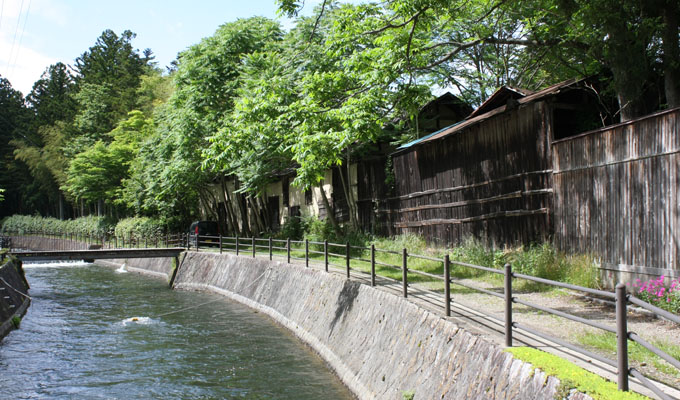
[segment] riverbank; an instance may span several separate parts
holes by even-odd
[[[500,346],[468,332],[447,319],[424,310],[400,297],[321,271],[267,260],[206,253],[188,252],[176,276],[175,285],[177,289],[209,291],[222,294],[266,314],[292,331],[321,355],[350,389],[361,399],[399,399],[413,393],[415,398],[434,399],[480,398],[497,399],[552,399],[560,389],[560,380],[546,375],[529,364],[515,359]]]
[[[30,299],[27,295],[28,291],[28,284],[24,278],[21,268],[21,262],[10,260],[0,267],[0,340],[8,334],[12,330],[18,327],[21,319],[26,312],[30,303]]]
[[[361,399],[385,398],[400,399],[404,397],[427,398],[551,399],[564,390],[558,379],[548,376],[528,363],[517,360],[501,346],[486,338],[462,328],[451,320],[428,311],[401,297],[318,270],[268,260],[224,254],[188,252],[181,258],[175,282],[175,289],[208,291],[221,294],[267,315],[290,330],[322,356],[347,386]],[[127,270],[167,278],[172,275],[172,261],[167,259],[158,264],[151,260],[111,260],[110,265],[119,266],[125,263]],[[568,398],[589,399],[581,393],[572,392]]]

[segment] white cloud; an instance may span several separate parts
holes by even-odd
[[[9,36],[0,33],[0,75],[10,81],[13,88],[20,91],[25,95],[29,93],[35,81],[39,79],[41,75],[48,66],[57,62],[57,60],[33,50],[23,45],[19,48],[18,44],[19,40],[17,39],[12,50],[13,35]]]
[[[32,33],[23,31],[24,27],[30,28],[31,24],[39,24],[48,21],[60,25],[67,24],[64,9],[59,6],[52,0],[32,0],[25,2],[15,1],[2,1],[2,18],[0,22],[0,75],[9,80],[13,88],[20,91],[25,95],[29,93],[34,83],[49,65],[54,64],[57,60],[30,48],[27,44]]]

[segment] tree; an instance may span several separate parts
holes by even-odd
[[[129,30],[124,31],[120,37],[111,30],[105,30],[91,48],[76,59],[75,68],[77,72],[76,79],[78,90],[76,97],[78,105],[78,113],[75,119],[75,125],[81,132],[90,136],[94,141],[104,139],[101,135],[112,130],[121,119],[137,105],[137,91],[140,85],[141,78],[151,67],[152,56],[149,50],[140,55],[138,50],[133,49],[131,41],[137,36]]]
[[[0,187],[5,189],[4,197],[7,201],[0,210],[0,217],[16,213],[42,209],[46,206],[44,200],[39,196],[29,170],[23,162],[15,159],[14,154],[15,147],[12,142],[19,139],[26,140],[34,140],[30,134],[30,112],[25,106],[22,94],[12,88],[10,83],[7,79],[0,77]]]
[[[156,134],[141,150],[140,155],[134,164],[130,187],[141,193],[141,200],[135,202],[137,208],[146,212],[158,212],[169,218],[174,214],[180,214],[185,221],[197,213],[199,202],[204,204],[204,209],[214,213],[214,194],[208,189],[212,181],[222,172],[211,168],[202,169],[201,149],[205,147],[209,136],[217,132],[232,109],[237,90],[240,85],[240,68],[246,55],[266,48],[272,42],[281,39],[279,23],[260,17],[239,20],[220,26],[214,35],[203,40],[180,54],[177,69],[173,74],[175,89],[165,106],[158,110]]]
[[[63,189],[70,193],[74,198],[89,201],[101,201],[111,206],[120,206],[124,209],[126,205],[124,198],[124,181],[130,178],[130,167],[139,150],[141,144],[152,132],[153,123],[151,119],[147,119],[141,111],[133,111],[128,114],[128,119],[120,122],[116,128],[106,135],[111,138],[111,142],[98,141],[91,147],[75,156],[69,166]]]

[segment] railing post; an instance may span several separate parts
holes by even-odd
[[[305,264],[308,269],[309,266],[309,240],[307,239],[305,239]]]
[[[256,240],[254,235],[253,234],[252,241],[252,257],[255,258],[256,256]]]
[[[508,347],[512,347],[512,299],[512,268],[510,264],[506,263],[504,267],[504,271],[505,277],[504,281],[505,291],[505,345]]]
[[[114,235],[114,244],[115,248],[118,248],[117,238],[118,237]]]
[[[371,244],[370,250],[371,270],[371,286],[376,286],[375,277],[376,279],[375,268],[375,245]]]
[[[270,236],[268,240],[269,259],[271,261],[273,258],[273,240],[271,236]]]
[[[236,234],[235,239],[235,245],[236,249],[235,249],[237,257],[239,254],[239,239],[238,234]]]
[[[407,249],[403,247],[402,256],[402,274],[403,294],[404,298],[407,298],[408,294],[407,289],[408,282],[407,281],[407,275],[408,271],[407,266]]]
[[[220,232],[219,239],[219,253],[222,254],[222,250],[223,240],[222,234]]]
[[[290,264],[291,258],[291,242],[290,238],[287,238],[286,242],[287,256],[287,263]]]
[[[618,389],[622,391],[629,391],[628,371],[628,354],[627,341],[628,337],[627,324],[627,301],[626,288],[623,283],[617,284],[615,289],[616,295],[616,316],[617,338],[618,384]]]
[[[350,243],[348,242],[346,242],[346,276],[348,280],[350,277]]]
[[[324,256],[325,270],[327,273],[329,269],[328,254],[328,241],[326,240],[324,240]]]
[[[200,234],[197,233],[196,236],[195,250],[198,252],[199,251],[200,241]]]
[[[445,290],[445,313],[448,318],[451,314],[451,306],[450,283],[450,259],[447,253],[444,258],[444,268]]]

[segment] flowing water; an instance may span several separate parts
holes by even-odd
[[[91,264],[24,264],[33,301],[18,330],[12,332],[0,342],[0,397],[10,399],[60,398],[93,399],[134,399],[145,398],[170,399],[351,399],[351,394],[330,371],[321,359],[283,328],[273,323],[269,318],[242,305],[211,294],[168,290],[166,282]]]

